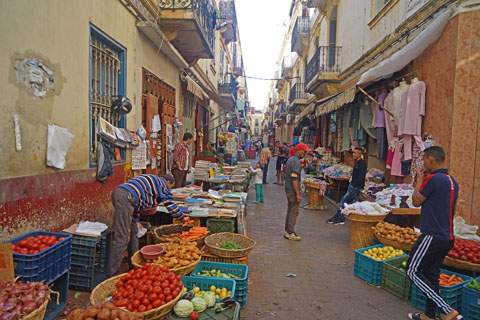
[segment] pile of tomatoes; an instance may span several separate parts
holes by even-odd
[[[167,268],[163,268],[157,265],[153,265],[146,263],[141,269],[131,270],[117,282],[117,291],[112,292],[113,302],[116,307],[123,307],[132,312],[145,312],[159,307],[175,299],[181,292],[183,288],[183,284],[181,281],[181,276],[177,276]]]
[[[448,256],[452,258],[461,260],[477,264],[480,264],[480,242],[470,240],[462,239],[455,239],[454,246],[449,252]]]
[[[16,245],[12,243],[12,252],[20,254],[31,255],[36,254],[44,250],[65,239],[64,237],[57,238],[57,237],[53,235],[47,236],[49,235],[41,235],[34,237],[30,236],[24,239],[19,241]]]

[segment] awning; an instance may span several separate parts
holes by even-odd
[[[192,80],[188,78],[186,78],[187,82],[187,90],[193,94],[200,99],[203,100],[204,96],[203,95],[203,90]]]
[[[357,89],[355,85],[338,94],[328,97],[325,102],[321,103],[317,102],[317,107],[315,113],[317,117],[321,115],[335,111],[342,107],[344,105],[350,103],[354,100]]]
[[[363,87],[369,83],[383,79],[389,78],[396,72],[403,68],[414,59],[418,57],[426,48],[437,40],[441,35],[451,16],[451,10],[447,10],[433,20],[433,22],[420,33],[415,39],[400,50],[381,62],[376,66],[363,73],[357,85],[361,85]]]
[[[298,122],[302,120],[305,116],[311,113],[315,110],[316,101],[312,101],[300,114],[298,114],[296,118],[296,122]]]

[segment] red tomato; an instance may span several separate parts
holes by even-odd
[[[121,299],[120,301],[119,299],[118,306],[119,307],[126,307],[128,305],[128,301],[125,299]]]
[[[190,320],[198,320],[199,315],[197,311],[192,311],[190,315]]]
[[[143,312],[147,311],[147,307],[144,305],[140,305],[139,309],[138,307],[138,312]]]
[[[176,280],[181,281],[181,278],[183,278],[179,275],[177,275],[176,278]]]
[[[27,240],[24,239],[20,241],[17,243],[18,246],[24,248],[26,247],[28,243]]]
[[[148,306],[150,303],[149,299],[145,298],[142,300],[142,304],[145,306]]]
[[[170,288],[167,287],[163,289],[163,293],[166,297],[170,295],[171,293],[171,292]],[[165,300],[168,302],[166,298]]]
[[[136,291],[134,295],[136,300],[137,298],[140,302],[141,301],[145,298],[145,294],[144,293],[140,291]]]
[[[163,292],[162,287],[157,285],[157,287],[156,285],[153,289],[153,292],[157,294],[158,295],[162,293]]]
[[[132,303],[133,308],[138,309],[138,308],[140,305],[140,301],[138,300],[134,300]]]
[[[174,284],[170,284],[170,286],[169,287],[172,292],[178,287]]]
[[[165,300],[167,303],[171,301],[172,299],[173,301],[173,299],[172,295],[168,295],[165,299]]]
[[[164,296],[163,292],[159,294],[158,295],[158,300],[163,301],[165,301],[165,294]]]
[[[135,309],[134,308],[132,303],[128,303],[127,308],[128,311],[133,312],[134,312]]]
[[[154,300],[152,303],[153,308],[157,308],[161,306],[161,301],[157,299],[158,300]]]
[[[22,248],[20,251],[21,254],[28,254],[28,249],[26,248]]]
[[[149,293],[148,299],[151,301],[155,301],[157,298],[157,294],[155,293],[151,293],[150,295]]]
[[[168,279],[171,281],[175,280],[176,275],[172,272],[168,275]]]
[[[127,298],[129,295],[128,291],[123,291],[122,294],[122,298]]]
[[[150,304],[148,305],[146,310],[148,311],[153,309],[153,308],[152,304]]]
[[[168,287],[169,287],[170,283],[169,282],[165,280],[165,281],[162,282],[161,287],[164,289]]]

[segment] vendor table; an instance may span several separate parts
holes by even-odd
[[[330,184],[329,189],[333,191],[332,197],[331,197],[333,201],[340,202],[342,198],[345,194],[346,193],[348,188],[349,180],[341,179],[337,179],[330,177],[327,176],[328,180]]]
[[[352,213],[344,217],[351,221],[351,227],[350,248],[353,250],[370,246],[373,241],[373,232],[372,227],[380,221],[381,221],[388,215],[368,215],[356,213]]]
[[[391,208],[391,213],[397,215],[420,215],[421,213],[421,209],[419,208]]]
[[[324,196],[319,194],[319,190],[321,189],[321,185],[320,183],[310,182],[305,182],[305,186],[307,187],[308,198],[309,202],[304,208],[305,209],[316,210],[327,210],[327,208],[324,204]]]

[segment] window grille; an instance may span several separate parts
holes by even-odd
[[[192,118],[193,110],[193,100],[186,96],[184,96],[183,113],[183,117]]]
[[[90,41],[90,116],[90,160],[91,164],[96,164],[97,160],[97,146],[98,140],[96,132],[98,117],[102,117],[116,127],[125,128],[125,117],[114,113],[111,107],[112,103],[117,97],[125,94],[125,87],[123,83],[125,70],[124,62],[125,50],[120,46],[92,27]]]

